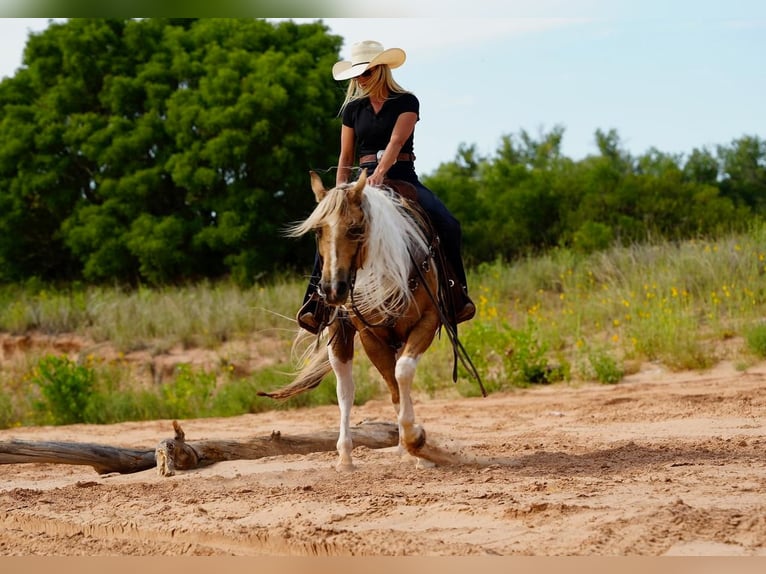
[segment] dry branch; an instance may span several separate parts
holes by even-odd
[[[83,465],[90,465],[100,474],[113,473],[133,473],[156,467],[160,475],[171,476],[177,470],[188,470],[227,460],[247,460],[289,454],[302,454],[335,450],[338,436],[337,431],[326,431],[305,435],[283,435],[276,430],[266,437],[252,437],[240,440],[216,439],[186,442],[184,432],[179,424],[174,420],[175,438],[162,440],[154,450],[140,450],[88,443],[48,441],[43,442],[15,440],[0,443],[0,464],[33,463],[45,463]],[[380,422],[364,422],[351,428],[354,446],[364,446],[375,449],[396,446],[398,442],[398,430],[396,424]]]
[[[81,465],[90,465],[100,474],[113,472],[128,473],[141,471],[155,466],[155,455],[153,451],[146,451],[88,443],[65,442],[51,441],[39,442],[19,440],[14,440],[7,442],[0,442],[0,464],[29,463],[47,463]]]

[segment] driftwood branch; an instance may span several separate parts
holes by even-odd
[[[0,464],[31,463],[48,463],[92,466],[99,474],[113,473],[133,473],[156,467],[160,475],[171,476],[178,470],[188,470],[227,460],[247,460],[289,454],[302,454],[335,450],[338,436],[337,431],[325,431],[307,435],[283,435],[276,430],[266,437],[253,437],[240,440],[206,440],[187,442],[181,426],[173,420],[175,435],[173,439],[163,439],[154,450],[140,450],[88,443],[47,441],[42,442],[15,440],[0,443]],[[351,428],[354,446],[365,446],[373,449],[390,447],[398,445],[398,430],[396,424],[380,422],[364,422]]]
[[[141,471],[155,466],[155,455],[153,451],[146,451],[87,443],[49,441],[43,442],[14,440],[7,442],[0,442],[0,464],[27,463],[49,463],[79,465],[90,465],[100,474],[113,472],[128,473]]]

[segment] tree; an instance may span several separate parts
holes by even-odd
[[[465,261],[469,264],[484,260],[476,255],[490,256],[495,246],[487,242],[487,224],[491,219],[490,212],[492,205],[487,203],[487,199],[482,186],[482,170],[486,160],[479,156],[475,146],[460,145],[457,154],[452,161],[441,164],[434,173],[423,178],[423,183],[430,189],[434,191],[461,223],[463,245],[467,247],[463,253]]]
[[[766,214],[766,141],[754,136],[745,136],[739,139],[734,140],[730,146],[718,146],[718,153],[721,164],[722,179],[720,185],[723,194],[739,204],[743,204],[751,208],[757,213],[762,215]]]
[[[694,148],[683,166],[684,178],[687,181],[706,184],[716,186],[718,185],[719,171],[720,167],[717,158],[707,149],[702,149]]]
[[[304,216],[313,204],[307,171],[335,164],[339,129],[337,111],[343,96],[328,71],[337,59],[342,39],[329,35],[324,24],[271,23],[250,19],[73,19],[29,37],[22,70],[0,84],[0,232],[0,281],[35,275],[46,278],[164,282],[231,275],[243,282],[277,269],[310,263],[312,246],[280,238],[283,226]]]

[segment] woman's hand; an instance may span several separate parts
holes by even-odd
[[[372,186],[379,187],[383,184],[383,181],[385,177],[385,174],[376,169],[372,174],[367,177],[367,184]]]

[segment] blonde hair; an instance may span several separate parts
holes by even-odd
[[[351,102],[368,97],[372,97],[385,99],[392,94],[397,94],[408,93],[408,91],[398,84],[393,78],[390,67],[386,64],[381,64],[370,69],[372,73],[370,79],[365,88],[363,88],[356,78],[351,78],[348,85],[345,99],[338,114],[342,115],[343,111]]]

